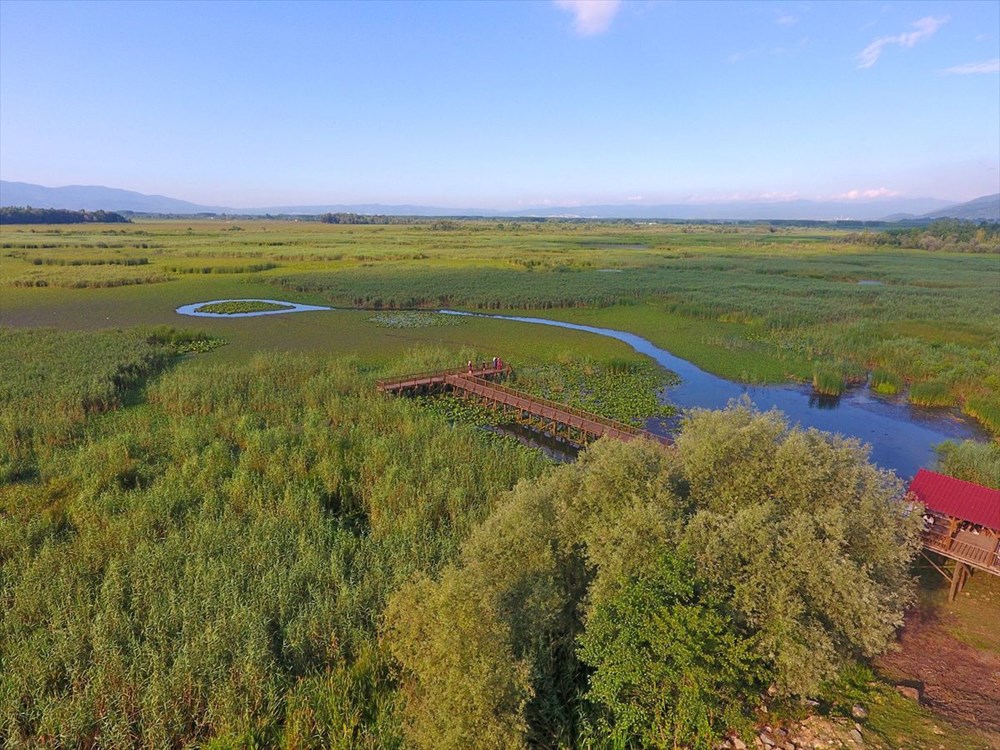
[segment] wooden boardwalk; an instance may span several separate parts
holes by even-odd
[[[378,382],[379,391],[400,395],[425,394],[451,392],[480,401],[503,413],[512,421],[526,425],[576,446],[582,446],[591,441],[605,436],[624,441],[642,437],[666,445],[672,444],[668,438],[619,422],[557,402],[533,396],[505,386],[498,382],[511,374],[510,366],[498,369],[488,366],[442,371],[418,373]]]

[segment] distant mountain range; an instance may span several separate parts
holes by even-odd
[[[132,191],[98,186],[72,186],[52,188],[21,182],[0,181],[0,205],[81,210],[128,211],[147,214],[314,215],[328,213],[378,214],[399,216],[484,217],[548,217],[703,220],[854,220],[871,221],[951,217],[972,220],[1000,221],[1000,194],[982,197],[966,203],[955,204],[932,198],[885,198],[867,201],[829,201],[733,202],[649,205],[641,204],[538,207],[508,211],[489,209],[462,209],[412,205],[354,204],[239,208],[202,205],[161,195],[148,195]]]
[[[955,205],[926,214],[921,218],[952,218],[968,220],[979,220],[1000,221],[1000,193],[992,195],[980,197],[968,202]]]

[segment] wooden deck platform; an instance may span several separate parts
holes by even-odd
[[[378,382],[379,390],[396,395],[444,392],[454,392],[466,398],[473,398],[503,412],[513,421],[526,425],[576,446],[582,446],[591,441],[605,436],[624,441],[642,437],[667,445],[672,444],[668,438],[554,401],[533,396],[508,387],[497,382],[509,376],[513,370],[508,366],[501,369],[478,367],[413,374]]]
[[[946,529],[931,528],[923,533],[923,546],[928,550],[976,569],[1000,576],[1000,551],[997,538],[992,536],[980,535],[965,531],[958,531],[952,538]]]

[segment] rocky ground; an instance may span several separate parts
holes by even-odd
[[[766,724],[755,737],[753,743],[757,750],[819,750],[825,748],[839,748],[844,749],[865,748],[865,744],[861,730],[861,725],[847,719],[833,719],[816,716],[811,716],[802,721],[786,727],[773,727]],[[748,744],[734,737],[723,743],[724,750],[750,750]]]

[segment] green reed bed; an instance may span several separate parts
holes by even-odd
[[[824,395],[837,396],[842,394],[846,386],[842,372],[839,368],[823,366],[825,367],[818,367],[814,370],[812,382],[813,388],[816,392]]]
[[[177,354],[209,351],[225,342],[204,333],[178,330],[166,326],[148,331],[111,331],[93,334],[70,333],[51,330],[22,330],[0,327],[0,349],[12,355],[0,358],[0,469],[0,482],[34,475],[39,469],[40,462],[54,450],[75,440],[89,415],[106,411],[121,405],[131,390],[162,369]]]
[[[940,380],[932,380],[930,381],[918,382],[911,384],[908,394],[909,401],[920,406],[949,406],[954,405],[955,399],[947,382]]]
[[[871,379],[871,386],[874,391],[882,395],[896,395],[904,389],[905,383],[902,378],[891,372],[881,369],[877,369],[872,372]]]
[[[264,262],[266,263],[244,264],[216,265],[196,266],[184,266],[174,265],[168,266],[166,270],[172,273],[183,274],[236,274],[257,273],[275,269],[280,267],[277,263]]]
[[[451,428],[409,400],[382,397],[355,365],[284,355],[257,358],[238,366],[189,363],[164,373],[135,406],[88,418],[76,440],[41,456],[37,479],[19,486],[0,484],[0,664],[0,728],[9,742],[28,745],[56,735],[66,746],[81,746],[98,737],[103,748],[143,745],[290,746],[301,740],[310,745],[389,749],[401,746],[394,667],[377,636],[386,598],[417,571],[433,571],[455,556],[459,543],[515,482],[537,475],[546,465],[536,454],[462,426]]]

